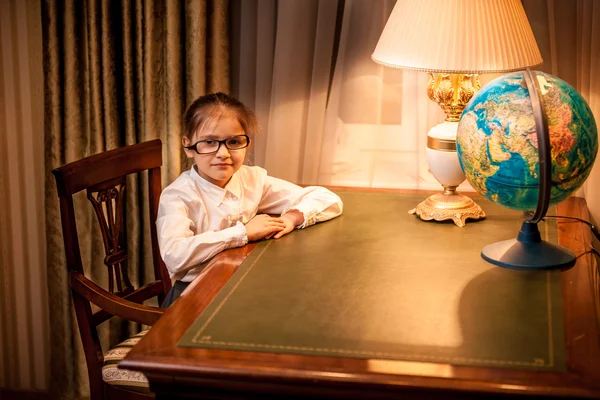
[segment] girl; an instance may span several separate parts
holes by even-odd
[[[248,242],[272,238],[277,239],[297,228],[302,228],[336,217],[342,213],[342,202],[337,195],[322,187],[301,187],[286,181],[268,176],[266,170],[260,167],[242,165],[251,140],[257,133],[258,125],[255,115],[239,101],[223,93],[216,93],[200,97],[191,104],[185,114],[185,129],[182,141],[187,157],[193,159],[194,164],[190,170],[184,172],[162,192],[159,204],[157,227],[160,252],[172,279],[177,279],[162,306],[167,308],[201,272],[207,261],[223,250],[243,246]]]

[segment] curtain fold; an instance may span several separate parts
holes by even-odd
[[[45,251],[43,181],[44,172],[43,113],[43,90],[41,23],[40,2],[33,0],[0,0],[0,317],[0,398],[6,389],[46,391],[48,387],[48,320],[49,312],[46,291],[46,256]]]
[[[328,1],[280,1],[269,7],[271,1],[251,0],[241,2],[240,9],[251,9],[252,12],[241,12],[241,25],[248,27],[241,36],[239,56],[240,82],[233,90],[246,104],[254,105],[264,130],[255,144],[255,162],[266,168],[272,175],[298,183],[313,184],[360,186],[415,187],[438,189],[439,185],[429,173],[424,153],[427,129],[444,119],[443,111],[426,97],[427,74],[385,68],[373,62],[370,57],[395,2],[391,0],[372,1],[350,0]],[[272,31],[274,46],[258,51],[265,37],[269,38]],[[249,69],[257,72],[247,75]],[[415,135],[416,129],[423,134]]]
[[[311,0],[298,4],[279,7],[277,17],[277,40],[275,44],[275,52],[277,56],[273,68],[271,104],[276,108],[276,112],[271,112],[268,120],[269,131],[277,133],[266,136],[266,153],[285,155],[287,162],[283,163],[274,157],[266,157],[264,166],[272,173],[293,181],[299,181],[300,167],[305,140],[307,117],[312,86],[312,76],[315,48],[319,38],[316,37],[316,24],[318,17],[318,1]],[[335,1],[330,3],[335,6]]]
[[[89,394],[87,371],[70,298],[56,190],[51,170],[72,161],[104,151],[157,138],[163,141],[163,187],[174,180],[187,165],[180,143],[183,112],[193,99],[208,92],[229,91],[228,0],[210,0],[189,2],[172,0],[125,0],[118,2],[103,0],[43,0],[42,16],[45,87],[45,191],[49,297],[52,307],[50,320],[51,342],[51,391],[54,398],[73,398]],[[149,217],[146,203],[147,181],[145,177],[132,177],[127,181],[126,204],[126,228],[128,233],[129,273],[134,284],[141,285],[153,279]],[[78,232],[86,274],[101,283],[107,281],[103,244],[93,210],[82,192],[75,200]],[[103,348],[107,349],[138,329],[136,325],[113,319],[99,330]]]

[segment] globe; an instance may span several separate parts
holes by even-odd
[[[535,210],[538,201],[539,175],[539,163],[538,140],[530,96],[523,71],[504,75],[488,83],[468,103],[460,118],[457,135],[457,150],[460,164],[468,180],[475,190],[493,202],[508,208],[525,211]],[[550,197],[549,204],[555,204],[565,199],[581,186],[590,174],[598,149],[597,127],[592,112],[583,97],[570,85],[557,77],[538,71],[532,71],[538,82],[543,106],[546,114],[550,145],[551,170]]]

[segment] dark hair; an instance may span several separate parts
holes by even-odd
[[[191,140],[196,132],[206,129],[213,129],[220,119],[226,116],[231,116],[237,119],[246,134],[253,138],[258,133],[259,127],[257,118],[253,111],[248,108],[241,102],[233,97],[221,92],[217,92],[199,97],[190,105],[185,113],[184,118],[185,127],[184,132],[184,136]]]

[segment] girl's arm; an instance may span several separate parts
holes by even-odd
[[[188,208],[184,202],[172,197],[165,201],[161,198],[157,222],[157,232],[160,252],[172,278],[181,279],[191,269],[200,265],[226,249],[243,246],[247,243],[246,229],[242,222],[237,222],[234,226],[217,231],[211,231],[195,234],[192,229],[194,222],[188,217]]]
[[[287,181],[268,176],[267,175],[261,201],[259,205],[259,212],[263,212],[269,214],[279,214],[284,215],[292,210],[297,210],[304,216],[303,221],[296,227],[304,228],[319,222],[325,221],[340,215],[343,209],[343,204],[339,196],[324,187],[316,186],[311,186],[303,188]]]

